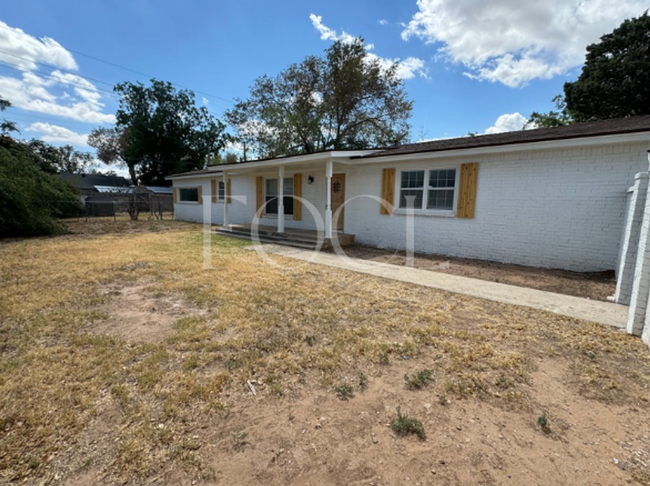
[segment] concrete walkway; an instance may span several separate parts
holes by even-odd
[[[306,250],[271,244],[262,246],[267,253],[328,266],[442,290],[503,303],[530,307],[562,315],[625,329],[628,313],[628,307],[622,305],[504,284],[458,276],[427,270],[422,270],[413,268],[351,258],[342,258],[334,254],[313,252]]]

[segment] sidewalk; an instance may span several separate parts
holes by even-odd
[[[350,258],[342,258],[334,254],[318,253],[312,251],[271,244],[264,246],[264,250],[268,253],[361,273],[461,294],[508,304],[525,306],[575,318],[624,329],[627,321],[628,307],[622,305],[498,283],[401,266]]]

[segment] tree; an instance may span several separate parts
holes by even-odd
[[[555,105],[557,111],[552,110],[547,113],[534,112],[530,115],[529,119],[524,128],[534,127],[547,128],[569,125],[575,123],[574,117],[567,110],[563,95],[558,95],[552,100]]]
[[[647,11],[639,17],[626,20],[611,33],[601,37],[600,41],[587,47],[586,62],[576,82],[565,83],[564,90],[567,110],[576,121],[583,121],[633,116],[650,114],[650,18]]]
[[[126,82],[116,85],[114,89],[121,97],[114,130],[102,129],[94,131],[88,143],[98,148],[98,157],[106,163],[122,163],[128,166],[132,180],[146,184],[169,185],[165,177],[172,174],[205,167],[209,155],[218,153],[224,146],[229,137],[224,133],[225,125],[209,114],[205,107],[196,108],[194,93],[188,90],[176,90],[171,83],[151,79],[151,86],[146,87],[141,83]]]
[[[47,172],[54,173],[68,172],[73,173],[89,173],[94,171],[97,167],[92,154],[75,150],[71,145],[65,145],[60,147],[56,147],[40,140],[32,139],[27,144],[33,154],[40,158],[41,168]]]
[[[81,208],[77,191],[57,175],[43,169],[41,157],[32,151],[28,144],[18,142],[7,136],[1,136],[0,141],[0,235],[5,237],[50,235],[62,232],[63,228],[57,218],[77,214]]]
[[[0,123],[0,133],[5,136],[12,132],[20,132],[15,122],[4,119]],[[11,106],[10,102],[0,97],[0,111],[4,111]]]
[[[109,165],[117,165],[121,168],[127,167],[128,169],[132,184],[137,184],[136,163],[129,165],[126,159],[126,144],[124,135],[124,131],[111,128],[100,127],[91,131],[88,137],[88,144],[96,149],[98,159]]]
[[[410,130],[408,122],[412,108],[412,102],[408,100],[401,80],[397,75],[397,64],[384,68],[378,59],[368,56],[363,39],[358,38],[350,42],[336,41],[326,52],[324,57],[309,56],[299,64],[293,64],[274,78],[263,76],[255,80],[248,99],[237,101],[234,107],[226,112],[226,119],[238,131],[238,140],[252,148],[260,157],[272,157],[284,154],[310,153],[325,150],[356,149],[399,144],[408,138]]]

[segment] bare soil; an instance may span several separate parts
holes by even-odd
[[[415,268],[433,271],[530,288],[580,297],[604,301],[615,292],[616,283],[613,271],[584,273],[553,269],[546,269],[480,260],[476,260],[418,253],[414,255],[413,264]],[[403,266],[407,264],[406,254],[402,251],[388,250],[358,245],[342,248],[348,257]]]

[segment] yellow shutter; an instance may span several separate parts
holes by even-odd
[[[173,188],[173,203],[176,204],[178,203],[178,188]]]
[[[381,195],[382,203],[380,207],[380,214],[393,214],[394,210],[394,201],[395,179],[395,174],[396,170],[393,167],[388,169],[383,169],[382,174],[382,180]]]
[[[217,181],[216,179],[212,179],[211,182],[211,187],[212,203],[216,203],[217,201]]]
[[[302,221],[302,200],[301,202],[302,194],[302,174],[294,174],[293,183],[294,196],[293,209],[293,217],[294,221]]]
[[[460,173],[459,192],[458,196],[457,213],[457,218],[474,218],[475,212],[477,185],[479,163],[467,163],[465,164],[461,164]]]
[[[229,179],[227,180],[226,189],[226,203],[229,204],[231,203],[231,197],[232,193],[231,186],[231,179]]]
[[[198,204],[202,204],[203,203],[202,198],[202,186],[198,186],[197,188],[198,198]]]
[[[261,215],[261,211],[264,203],[263,200],[263,181],[264,181],[263,177],[257,177],[256,180],[256,198],[257,212],[259,217]]]

